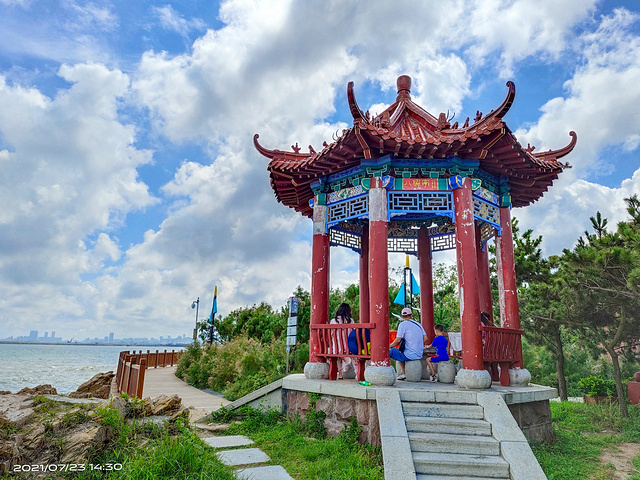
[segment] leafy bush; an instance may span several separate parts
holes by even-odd
[[[579,383],[582,390],[586,395],[595,396],[617,396],[615,381],[612,379],[608,379],[601,376],[591,376],[580,379]]]

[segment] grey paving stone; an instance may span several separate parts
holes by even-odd
[[[254,443],[252,440],[245,436],[241,435],[235,435],[233,436],[221,436],[209,437],[204,439],[205,443],[214,448],[221,448],[243,446],[249,445]]]
[[[232,466],[247,465],[266,462],[270,460],[269,456],[257,448],[250,448],[246,449],[226,450],[215,453],[216,455],[221,462],[226,465]]]
[[[286,471],[282,466],[266,466],[262,467],[256,467],[237,470],[236,475],[239,480],[295,480]]]

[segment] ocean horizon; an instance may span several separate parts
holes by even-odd
[[[97,345],[57,344],[37,344],[1,343],[0,348],[0,390],[8,390],[14,393],[25,387],[33,387],[44,384],[50,384],[61,394],[67,394],[75,390],[83,383],[98,373],[110,371],[116,371],[119,353],[127,350],[131,351],[182,350],[182,347],[153,346]]]

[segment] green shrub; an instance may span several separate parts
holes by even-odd
[[[608,379],[601,376],[592,376],[594,375],[580,379],[579,384],[584,394],[592,396],[617,396],[615,381],[612,379]]]

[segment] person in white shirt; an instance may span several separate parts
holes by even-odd
[[[398,365],[398,380],[405,380],[405,361],[418,360],[422,358],[425,344],[427,341],[427,336],[421,324],[412,319],[412,312],[411,308],[405,307],[401,313],[403,321],[399,324],[396,337],[390,345],[390,357],[397,361]],[[398,348],[393,348],[399,345],[404,338],[404,350],[402,351]]]

